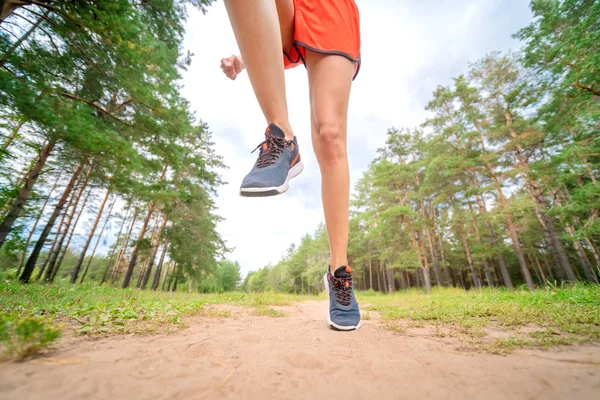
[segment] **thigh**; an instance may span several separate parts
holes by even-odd
[[[306,64],[309,82],[309,93],[311,109],[311,119],[314,135],[326,126],[338,131],[345,137],[349,98],[355,67],[354,62],[342,56],[316,53],[306,50]]]
[[[283,50],[289,54],[290,51],[293,45],[294,29],[294,0],[275,0],[279,21],[281,34],[282,46]]]

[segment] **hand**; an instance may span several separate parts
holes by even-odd
[[[224,72],[226,76],[232,80],[235,80],[238,75],[242,72],[245,67],[241,56],[232,55],[231,57],[221,59],[221,68]]]

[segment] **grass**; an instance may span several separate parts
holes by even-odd
[[[477,348],[500,353],[524,346],[546,347],[555,345],[599,341],[600,337],[600,291],[597,286],[578,285],[568,288],[541,288],[536,291],[492,289],[466,291],[447,288],[436,288],[430,297],[416,290],[387,295],[374,292],[357,292],[364,320],[373,320],[379,313],[383,326],[398,334],[429,335],[433,337],[457,339]],[[285,317],[285,313],[270,307],[289,305],[293,302],[315,299],[312,295],[304,296],[275,293],[244,293],[202,294],[154,292],[131,289],[125,290],[103,286],[58,284],[54,285],[34,284],[22,285],[15,281],[0,282],[0,342],[12,359],[20,359],[40,351],[58,337],[62,328],[73,334],[102,335],[128,333],[142,334],[159,332],[163,333],[174,332],[185,326],[186,317],[228,318],[232,312],[221,310],[214,305],[225,304],[251,307],[253,316]]]
[[[271,308],[263,306],[258,306],[253,310],[252,314],[256,316],[280,317],[285,317],[285,313],[281,311]]]
[[[43,316],[52,320],[62,322],[79,333],[94,335],[102,334],[167,332],[179,329],[185,325],[184,317],[189,316],[201,316],[224,318],[231,316],[230,311],[220,311],[211,305],[226,304],[255,307],[263,310],[267,306],[279,306],[288,305],[293,302],[314,298],[314,296],[300,296],[276,293],[246,293],[200,294],[156,292],[131,289],[125,290],[103,286],[80,285],[74,286],[64,284],[54,285],[35,284],[23,285],[13,281],[0,282],[0,314],[11,315],[15,318],[20,317],[36,317]]]
[[[385,326],[396,332],[404,332],[410,328],[431,327],[432,336],[445,337],[449,336],[470,342],[478,348],[499,352],[525,346],[546,347],[559,344],[570,344],[600,340],[600,291],[597,285],[577,285],[569,288],[541,288],[533,292],[525,290],[510,291],[502,289],[490,289],[466,291],[447,288],[435,288],[431,296],[415,290],[388,295],[384,295],[373,292],[359,292],[357,296],[360,303],[365,304],[364,311],[378,311]],[[492,330],[499,331],[501,338],[493,338]]]

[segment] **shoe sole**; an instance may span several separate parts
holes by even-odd
[[[339,331],[345,331],[358,330],[361,326],[361,321],[355,326],[341,326],[336,324],[331,321],[331,317],[328,311],[327,316],[328,322],[331,329]],[[329,283],[327,279],[327,272],[324,276],[324,286],[326,289],[328,296],[328,301],[330,293],[328,289],[329,287]]]
[[[289,188],[289,184],[290,180],[294,178],[300,174],[303,170],[303,163],[299,162],[291,168],[289,170],[284,184],[278,187],[252,188],[240,188],[240,196],[247,197],[267,197],[279,195],[285,193]]]

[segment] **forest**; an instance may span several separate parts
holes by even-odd
[[[209,126],[193,113],[180,92],[180,75],[195,57],[182,47],[187,7],[208,10],[210,0],[114,1],[85,1],[3,0],[0,11],[0,276],[26,283],[63,281],[155,290],[217,292],[235,290],[316,293],[322,290],[321,278],[329,259],[326,229],[322,226],[289,248],[280,262],[249,274],[240,285],[240,265],[226,259],[229,249],[216,230],[220,220],[214,200],[224,162],[214,149]],[[579,282],[599,283],[600,263],[600,3],[594,0],[532,1],[533,21],[515,35],[523,46],[512,54],[492,53],[474,63],[450,85],[438,87],[426,107],[430,117],[418,127],[391,128],[377,155],[354,189],[349,254],[357,288],[388,293],[418,286],[430,293],[432,286],[529,288]],[[107,244],[108,231],[117,238],[105,254],[96,253]]]
[[[179,78],[193,57],[182,48],[186,7],[198,7],[205,12],[210,0],[143,2],[121,1],[3,1],[0,22],[0,166],[0,254],[1,269],[27,283],[33,281],[52,282],[65,279],[74,284],[90,279],[96,283],[148,289],[176,290],[178,282],[189,281],[190,287],[204,275],[204,287],[213,287],[216,276],[240,273],[237,265],[221,261],[226,248],[216,229],[219,218],[215,211],[214,194],[221,183],[219,172],[224,166],[219,156],[214,153],[209,126],[193,114],[187,101],[181,96]],[[106,228],[114,227],[117,239],[107,254],[97,255],[98,246],[106,245]],[[77,237],[83,237],[81,245],[73,246]]]
[[[468,72],[454,78],[451,86],[438,86],[426,107],[430,117],[419,126],[388,129],[387,139],[354,190],[349,245],[349,259],[358,289],[389,292],[420,286],[430,294],[432,286],[452,286],[464,288],[501,287],[512,289],[523,286],[531,290],[541,286],[580,282],[598,283],[600,272],[600,69],[600,3],[592,0],[532,1],[533,22],[515,34],[523,46],[517,53],[492,53],[468,66]],[[299,245],[292,245],[279,263],[249,274],[242,286],[252,291],[268,290],[305,293],[322,291],[323,266],[329,263],[327,235],[322,225],[311,235],[304,236]]]

